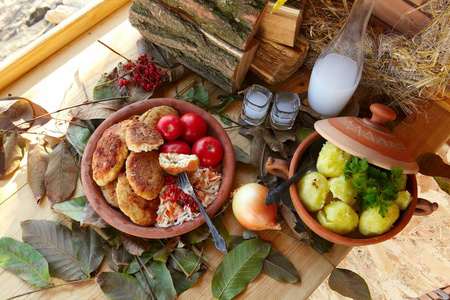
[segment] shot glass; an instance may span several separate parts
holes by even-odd
[[[270,114],[270,123],[273,128],[279,130],[287,130],[291,129],[295,121],[299,108],[301,104],[300,99],[297,93],[286,91],[276,93],[274,97],[274,102]]]
[[[245,94],[241,114],[241,118],[248,124],[256,126],[263,123],[267,114],[272,96],[272,94],[269,90],[264,87],[260,85],[254,84],[248,88]]]

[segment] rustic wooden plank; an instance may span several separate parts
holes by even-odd
[[[274,12],[270,12],[276,3],[274,1],[270,1],[267,6],[268,6],[257,32],[257,36],[274,42],[293,47],[294,45],[302,23],[303,17],[303,9],[305,1],[303,0],[299,9],[286,5],[284,5]]]
[[[10,55],[0,66],[0,91],[12,83],[18,78],[25,74],[44,60],[49,57],[70,42],[94,26],[112,13],[131,1],[127,0],[118,0],[114,1],[102,0],[96,0],[91,2],[57,26],[52,29],[42,37],[36,40],[22,49]]]
[[[176,57],[178,61],[203,77],[213,82],[223,89],[229,92],[235,92],[242,83],[243,77],[247,71],[256,50],[257,44],[254,42],[250,43],[246,50],[242,51],[220,39],[211,33],[187,21],[170,9],[164,6],[158,1],[139,0],[133,2],[130,12],[130,21],[133,26],[139,30],[142,35],[150,41],[164,48]]]
[[[257,30],[265,11],[268,0],[247,1],[243,0],[233,1],[211,0],[161,0],[165,3],[170,6],[170,9],[175,11],[186,19],[213,34],[238,49],[243,50],[247,49],[251,41]]]
[[[250,71],[257,75],[266,82],[273,85],[281,82],[285,80],[298,70],[305,60],[309,49],[309,42],[299,36],[297,36],[294,47],[289,47],[269,40],[264,38],[260,38],[260,42],[254,58],[250,66]]]

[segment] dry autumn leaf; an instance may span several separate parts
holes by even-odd
[[[0,165],[0,170],[4,170],[3,177],[15,171],[19,167],[24,154],[25,141],[20,134],[14,132],[5,138],[6,140],[3,145],[4,152],[4,167]],[[0,162],[3,161],[3,159],[0,159]]]
[[[25,130],[33,126],[41,125],[49,121],[50,117],[37,118],[48,114],[48,113],[44,108],[39,105],[34,103],[27,99],[19,97],[8,97],[0,99],[0,130]]]
[[[28,151],[27,162],[27,181],[36,199],[38,204],[46,192],[44,179],[47,168],[49,161],[51,149],[43,138],[39,138],[27,144]]]
[[[69,148],[65,142],[60,142],[50,155],[48,167],[45,176],[45,184],[48,196],[53,206],[55,204],[69,199],[76,187],[78,174],[78,169],[74,158]]]

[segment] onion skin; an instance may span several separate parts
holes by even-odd
[[[240,224],[247,229],[258,231],[268,229],[280,230],[281,226],[277,222],[277,206],[276,204],[268,206],[264,204],[265,197],[269,190],[268,188],[260,184],[254,183],[249,183],[240,187],[234,192],[232,204],[232,209],[235,217]]]

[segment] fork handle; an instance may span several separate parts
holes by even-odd
[[[191,193],[194,195],[192,195],[197,204],[200,209],[201,212],[204,217],[212,235],[217,249],[226,254],[227,254],[227,249],[225,240],[223,238],[218,232],[216,228],[212,222],[202,204],[194,193]]]

